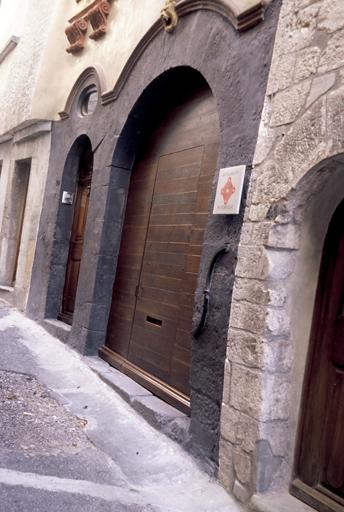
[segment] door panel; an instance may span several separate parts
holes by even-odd
[[[189,209],[194,213],[196,205],[198,179],[200,172],[204,148],[198,147],[163,156],[159,160],[156,182],[152,204],[159,203],[162,196],[168,195],[168,204],[173,206],[176,213],[169,216],[160,216],[161,223],[157,223],[157,217],[151,214],[147,235],[146,246],[142,266],[142,275],[145,275],[145,286],[140,282],[140,293],[138,297],[134,319],[134,326],[130,343],[129,360],[138,365],[137,354],[140,354],[140,367],[152,373],[152,362],[156,361],[153,374],[161,377],[162,367],[156,368],[160,361],[168,361],[168,366],[164,368],[163,380],[188,396],[190,387],[185,384],[187,377],[183,378],[179,374],[184,373],[188,377],[190,362],[190,351],[178,351],[179,359],[174,355],[178,347],[176,333],[180,318],[186,310],[181,304],[183,300],[183,293],[180,289],[176,293],[170,290],[168,281],[160,278],[160,286],[157,288],[151,284],[158,278],[171,277],[179,281],[179,287],[187,270],[189,240],[195,214],[180,214],[177,206],[187,204]],[[198,170],[198,175],[193,171],[193,179],[183,179],[183,171],[193,168]],[[179,194],[185,190],[195,193],[188,196],[188,204],[184,201],[179,202]],[[168,247],[170,243],[175,246],[181,243],[185,251],[172,252]],[[189,332],[191,331],[192,305],[187,312],[187,318],[190,319]],[[159,241],[167,247],[166,251],[159,251]],[[154,349],[150,340],[155,340]],[[154,246],[148,245],[153,242]]]
[[[342,371],[334,370],[331,381],[332,385],[332,390],[328,412],[328,419],[325,439],[324,470],[322,476],[322,484],[337,493],[344,498],[344,465],[343,461],[344,447],[344,430],[343,425],[344,421],[344,375]]]
[[[297,469],[297,478],[293,484],[292,489],[295,494],[308,503],[315,502],[319,510],[344,510],[344,362],[344,320],[343,316],[344,292],[344,201],[337,209],[330,224],[324,247],[314,312],[309,361],[304,398],[302,424]]]
[[[65,322],[71,324],[72,322],[75,304],[81,261],[83,250],[85,230],[88,210],[92,176],[93,160],[92,152],[87,151],[85,155],[81,158],[77,188],[75,201],[72,227],[69,250],[62,303],[59,318]]]
[[[137,164],[132,176],[129,189],[127,206],[117,266],[116,275],[113,291],[113,295],[108,326],[106,343],[109,348],[124,357],[128,356],[130,339],[134,314],[136,305],[137,294],[148,227],[157,168],[157,160],[144,159]]]
[[[219,129],[215,103],[209,91],[202,91],[186,104],[170,113],[153,134],[144,154],[135,165],[130,185],[107,333],[106,346],[99,352],[104,358],[142,383],[154,392],[183,409],[187,408],[190,393],[189,378],[193,305],[205,228],[208,219],[210,198],[218,151]]]

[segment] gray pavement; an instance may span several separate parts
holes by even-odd
[[[92,371],[86,360],[51,336],[42,328],[17,311],[0,302],[0,512],[92,512],[240,512],[240,508],[217,483],[204,473],[190,456],[171,440],[154,429]]]

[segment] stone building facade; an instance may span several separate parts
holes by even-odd
[[[298,459],[306,404],[307,384],[315,351],[311,326],[316,325],[317,315],[313,313],[324,241],[332,217],[338,205],[343,199],[344,101],[344,5],[340,0],[306,1],[285,0],[281,8],[267,90],[254,159],[254,164],[239,246],[229,327],[226,368],[221,420],[220,476],[223,482],[241,501],[250,502],[252,510],[312,510],[288,495],[291,485],[292,492],[319,510],[342,510],[340,491],[323,491],[324,483],[317,484],[321,492],[308,489],[298,481],[299,476]],[[326,430],[326,415],[319,402],[318,419]],[[343,430],[342,417],[338,428]],[[317,450],[322,450],[320,440]]]
[[[220,0],[140,1],[82,0],[78,2],[63,0],[53,12],[36,2],[42,14],[34,19],[43,25],[34,66],[30,68],[30,97],[21,108],[21,96],[11,125],[9,111],[4,111],[0,155],[2,166],[0,195],[1,257],[2,294],[65,342],[82,353],[100,356],[191,416],[188,447],[209,464],[227,490],[251,510],[336,511],[342,509],[341,484],[313,486],[304,478],[300,452],[309,410],[309,388],[318,374],[311,371],[316,353],[314,303],[321,305],[318,276],[326,273],[323,247],[329,245],[327,233],[337,206],[343,200],[344,56],[344,17],[342,0]],[[212,208],[220,169],[241,164],[247,167],[239,215],[212,215]],[[158,244],[188,246],[182,263],[165,249],[164,273],[178,285],[155,294],[160,308],[149,311],[147,297],[152,291],[141,278],[144,268],[156,283],[161,276],[153,271],[162,261],[152,249]],[[13,238],[13,220],[21,215],[12,206],[24,187],[16,186],[16,172],[30,160],[32,165],[26,203],[31,207],[30,224],[23,223],[16,281],[13,287],[13,261],[17,258],[18,236]],[[160,347],[174,329],[186,343],[167,364],[176,364],[179,389],[166,380],[154,361],[166,358]],[[135,205],[148,215],[139,278],[126,289],[121,287],[135,274],[140,235],[129,230],[137,222]],[[148,344],[155,339],[155,359],[139,364],[138,340]],[[182,180],[185,171],[197,182],[197,189],[185,189],[181,182],[166,183],[166,176]],[[177,328],[162,306],[168,296],[178,308]],[[130,321],[130,339],[138,352],[120,344],[129,325],[117,322],[119,316]],[[205,296],[210,299],[204,330],[192,338],[204,313]],[[162,329],[167,321],[166,336],[138,337],[147,329]],[[340,447],[341,422],[332,420],[337,427],[333,437]],[[179,201],[175,189],[185,198],[196,195],[196,204]],[[0,63],[0,74],[6,71],[14,52]],[[184,239],[165,238],[165,224],[169,234],[183,233]],[[163,187],[169,187],[169,203],[162,202]],[[190,330],[178,324],[187,312]],[[151,251],[153,265],[148,266],[143,253]],[[193,278],[192,293],[183,292]],[[178,262],[178,277],[175,271],[169,261]],[[328,413],[320,408],[318,421]],[[185,384],[185,366],[190,370]],[[144,311],[144,324],[138,317]]]
[[[191,416],[189,446],[216,471],[219,459],[219,430],[228,323],[237,253],[245,202],[266,88],[280,3],[220,1],[144,2],[138,8],[135,2],[84,2],[69,2],[68,13],[59,11],[54,19],[36,90],[41,92],[48,82],[56,92],[49,104],[49,115],[60,120],[53,122],[50,160],[27,307],[28,314],[65,342],[83,353],[102,356],[116,367]],[[159,170],[173,154],[172,175],[181,181],[159,185],[165,171],[157,171],[157,193],[153,192],[152,208],[164,215],[162,187],[170,187],[169,207],[175,220],[149,217],[149,233],[155,236],[144,247],[175,247],[164,256],[153,251],[152,257],[164,267],[159,274],[147,263],[155,282],[165,278],[164,298],[154,302],[155,294],[161,294],[161,288],[152,290],[140,280],[128,290],[118,292],[117,280],[128,283],[137,270],[137,244],[130,245],[126,266],[126,232],[133,238],[127,213],[134,210],[130,202],[137,191],[137,168],[148,159],[141,154],[146,146],[156,155]],[[219,169],[238,164],[247,165],[241,212],[235,216],[211,215]],[[214,257],[220,252],[211,280],[211,303],[202,334],[193,340],[190,331],[198,326],[203,313],[204,293]],[[130,328],[133,336],[146,335],[144,357],[140,343],[130,340],[137,350],[125,357],[128,350],[121,341],[128,329],[127,317],[133,314],[132,301],[140,303]],[[103,35],[98,39],[100,29],[90,16],[91,11],[103,7]],[[163,345],[175,329],[178,340],[174,348]],[[166,338],[157,336],[157,329],[166,326]],[[190,173],[188,182],[182,180],[181,168]],[[177,186],[185,203],[172,193]],[[181,247],[186,250],[181,259],[176,256]],[[153,180],[141,183],[144,191]],[[83,172],[86,167],[93,170],[87,176]],[[144,206],[146,200],[139,196],[138,202]],[[119,321],[116,306],[123,314]],[[75,215],[79,203],[84,205]],[[149,293],[153,300],[144,300]],[[64,33],[67,26],[68,42]]]

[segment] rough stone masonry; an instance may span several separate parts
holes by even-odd
[[[239,248],[230,321],[221,422],[220,478],[224,485],[242,502],[247,502],[252,494],[288,490],[292,475],[297,426],[300,412],[300,401],[316,285],[323,240],[334,208],[340,199],[343,190],[344,142],[344,6],[343,0],[284,0],[280,14],[266,96],[254,161],[254,166]]]

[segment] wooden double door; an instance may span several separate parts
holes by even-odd
[[[105,346],[100,349],[101,356],[167,401],[185,411],[189,410],[190,385],[189,381],[194,295],[197,283],[204,233],[208,218],[210,198],[218,153],[219,137],[218,119],[214,99],[208,89],[199,91],[190,99],[172,110],[153,134],[133,169],[128,197]]]
[[[337,209],[330,224],[324,247],[314,312],[308,368],[306,378],[299,448],[296,470],[296,478],[292,485],[292,492],[305,501],[323,512],[333,511],[344,512],[344,200]]]

